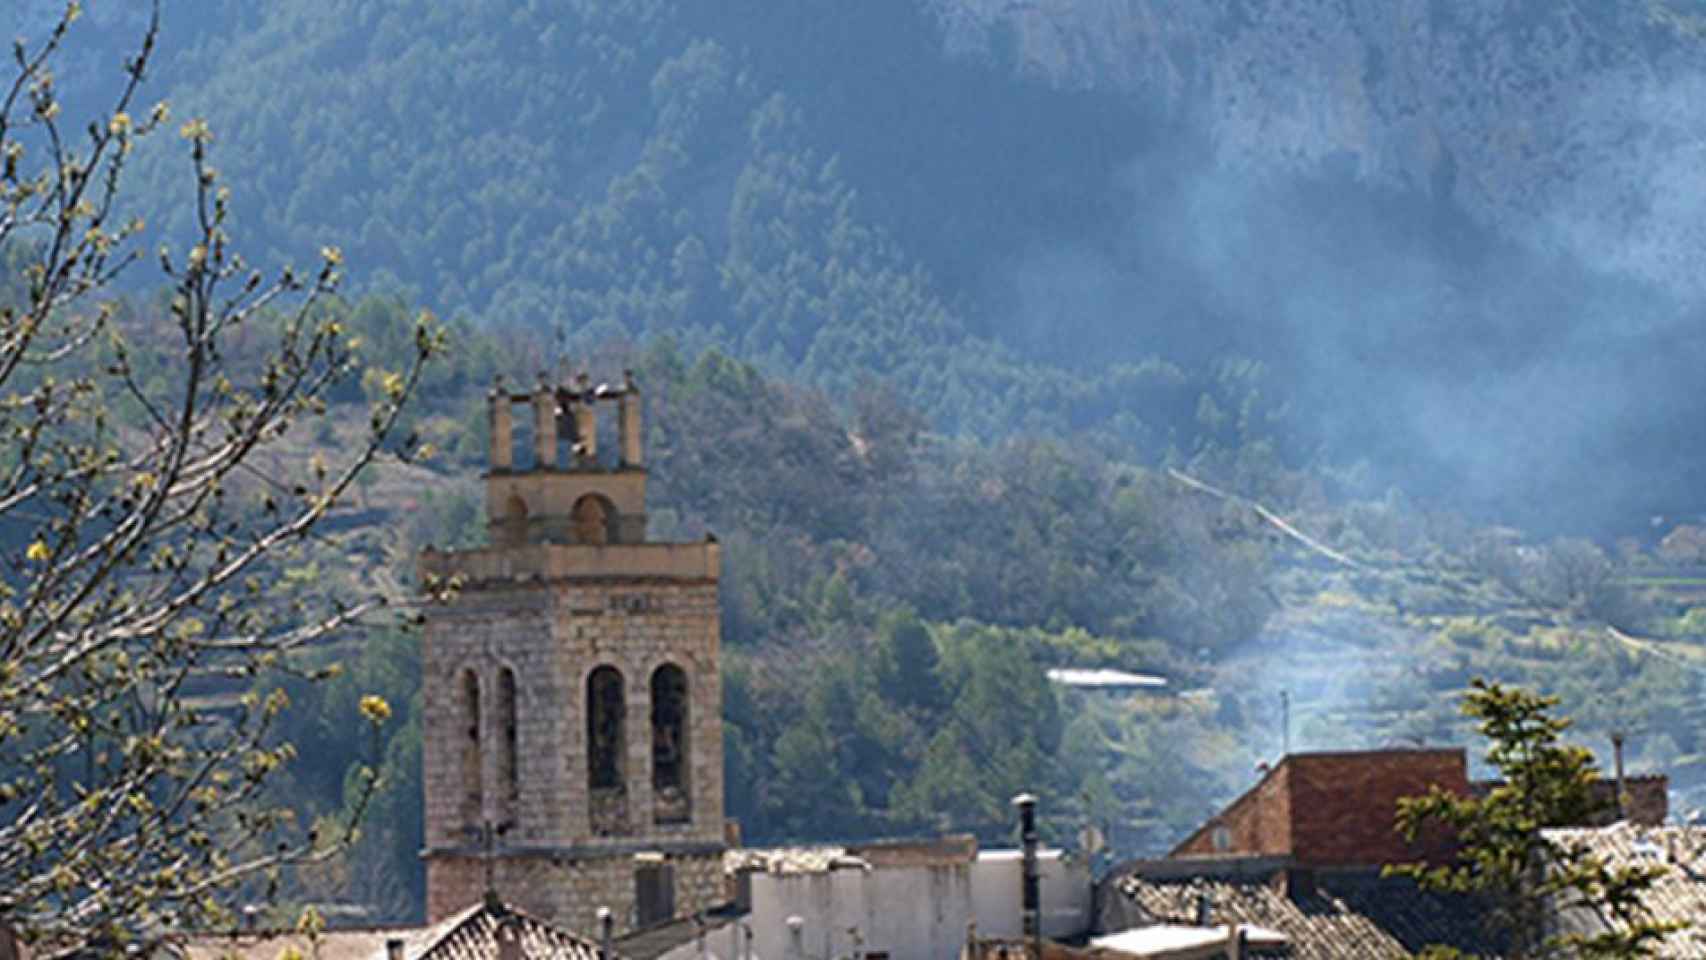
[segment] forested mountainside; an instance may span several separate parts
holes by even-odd
[[[297,590],[344,579],[407,590],[417,549],[479,540],[485,386],[568,358],[609,379],[634,366],[647,397],[654,536],[722,538],[730,809],[758,843],[963,828],[1002,841],[1012,792],[1039,790],[1053,841],[1096,821],[1119,856],[1161,852],[1279,751],[1279,693],[1292,697],[1294,748],[1463,742],[1452,696],[1478,673],[1559,693],[1596,746],[1610,729],[1634,730],[1632,765],[1699,783],[1704,531],[1678,526],[1702,511],[1698,374],[1706,349],[1697,296],[1688,116],[1666,108],[1701,56],[1684,4],[1275,4],[764,0],[301,0],[215,5],[166,1],[162,53],[145,94],[210,124],[240,246],[257,263],[303,262],[336,243],[352,278],[344,320],[383,366],[418,303],[452,320],[455,349],[425,388],[414,425],[442,455],[366,486],[335,520],[361,532],[361,552],[308,558],[279,574]],[[315,655],[347,667],[329,687],[289,683],[299,758],[281,789],[305,818],[336,815],[353,764],[381,756],[389,788],[355,855],[291,887],[294,899],[363,898],[385,916],[419,912],[418,684],[411,637],[353,637]],[[76,28],[61,81],[70,113],[93,106],[144,18],[134,4],[95,4]],[[163,136],[140,154],[126,200],[150,223],[146,249],[183,233],[188,162]],[[1173,693],[1146,699],[1051,687],[1044,668],[1115,666],[1166,674]],[[380,744],[348,736],[357,696],[386,693],[399,713]],[[353,384],[324,423],[297,438],[304,459],[366,416]],[[126,277],[138,330],[160,309],[142,264]],[[18,32],[58,4],[13,6]]]
[[[1699,293],[1702,278],[1686,264],[1706,250],[1692,150],[1706,124],[1694,108],[1706,59],[1699,42],[1702,6],[1692,2],[1551,3],[1534,0],[1473,4],[1407,0],[1370,6],[1318,0],[1176,2],[1156,0],[1013,3],[1002,0],[936,0],[950,49],[963,56],[995,61],[1064,89],[1118,91],[1149,100],[1157,111],[1201,128],[1222,155],[1242,165],[1310,173],[1330,164],[1371,182],[1427,193],[1508,234],[1540,234],[1547,243]]]
[[[1126,394],[1134,367],[1156,360],[1205,375],[1229,357],[1263,364],[1261,426],[1289,462],[1369,463],[1369,493],[1397,484],[1426,499],[1561,530],[1596,534],[1692,509],[1703,463],[1677,431],[1697,413],[1693,376],[1705,352],[1693,287],[1691,113],[1665,108],[1701,57],[1685,8],[1644,4],[1385,5],[1379,14],[1317,4],[1051,3],[1000,7],[901,0],[700,5],[667,0],[341,2],[167,7],[166,49],[151,90],[211,124],[240,225],[257,255],[278,263],[336,239],[369,289],[403,291],[441,312],[598,338],[672,330],[843,396],[863,375],[884,378],[941,428],[990,438],[1039,425],[1106,431],[1150,459],[1197,443],[1194,410],[1142,413]],[[161,232],[182,221],[183,164],[162,149],[144,157],[138,203]],[[91,16],[103,40],[135,14],[117,8]],[[1604,102],[1592,122],[1569,114]],[[1627,92],[1588,97],[1592,84]]]
[[[1010,841],[1009,797],[1025,789],[1041,794],[1048,838],[1071,845],[1087,823],[1106,835],[1110,857],[1162,854],[1281,750],[1469,742],[1455,699],[1472,676],[1494,676],[1561,695],[1584,743],[1603,748],[1610,730],[1631,730],[1630,769],[1669,771],[1684,800],[1706,782],[1700,675],[1706,668],[1705,530],[1692,528],[1652,549],[1632,540],[1611,551],[1584,540],[1537,541],[1414,505],[1396,492],[1376,501],[1329,496],[1330,477],[1277,464],[1258,447],[1205,453],[1172,469],[1143,464],[1081,437],[1021,436],[986,442],[944,435],[879,385],[857,389],[845,405],[712,349],[694,353],[667,336],[639,344],[611,342],[581,357],[600,378],[631,367],[646,398],[651,535],[691,541],[713,531],[724,545],[722,615],[728,808],[753,844],[971,831],[991,845]],[[282,682],[292,701],[283,729],[299,756],[275,787],[307,823],[335,815],[357,793],[359,764],[379,763],[387,786],[353,854],[288,886],[286,902],[356,900],[375,916],[410,917],[420,912],[419,674],[412,636],[376,631],[315,652],[307,665],[344,668],[329,685],[262,677],[260,691]],[[550,355],[548,335],[460,326],[453,356],[437,368],[409,429],[440,449],[432,461],[380,474],[333,517],[334,526],[360,531],[354,550],[310,552],[279,575],[292,589],[323,590],[354,582],[405,589],[420,549],[483,543],[484,385],[516,355]],[[379,299],[338,306],[342,323],[381,359],[410,328],[403,303]],[[1109,667],[1165,676],[1164,693],[1073,690],[1046,679],[1050,667]],[[318,427],[302,429],[295,452],[305,461],[360,426],[365,402],[351,389]],[[397,707],[381,741],[351,736],[358,697],[377,691]],[[1259,493],[1260,501],[1225,495],[1215,484]],[[1281,728],[1281,694],[1290,699],[1291,729]]]

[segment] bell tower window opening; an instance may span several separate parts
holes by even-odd
[[[687,676],[681,667],[666,663],[655,670],[651,679],[652,770],[656,821],[660,823],[688,821],[691,815],[688,778],[689,762],[689,700]]]
[[[624,784],[623,730],[625,709],[622,674],[612,666],[600,666],[590,675],[587,681],[589,777],[589,786],[593,788],[621,788]]]
[[[626,830],[628,821],[625,774],[625,704],[623,676],[616,668],[607,665],[596,668],[588,677],[586,703],[587,733],[587,770],[589,793],[589,812],[592,829],[597,834],[608,835]]]
[[[500,821],[513,821],[519,796],[517,691],[515,671],[505,666],[499,672],[498,705],[498,718],[501,740],[498,775],[500,809]]]
[[[613,541],[612,528],[616,512],[613,505],[605,498],[596,494],[588,494],[575,502],[571,512],[572,533],[574,542],[582,544],[603,545]]]
[[[482,761],[481,744],[481,710],[479,680],[475,671],[469,669],[462,672],[460,687],[460,724],[465,735],[461,740],[460,759],[460,775],[463,791],[462,815],[465,823],[479,823],[483,814]]]

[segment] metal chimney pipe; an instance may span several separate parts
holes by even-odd
[[[789,944],[786,955],[786,960],[805,960],[805,951],[803,941],[803,919],[797,915],[791,915],[785,921],[789,931]]]
[[[1614,748],[1615,778],[1615,802],[1614,806],[1617,820],[1622,821],[1627,817],[1624,805],[1625,780],[1623,755],[1624,735],[1621,731],[1612,732],[1612,740]]]
[[[1012,803],[1019,811],[1022,852],[1022,903],[1023,935],[1031,942],[1034,960],[1041,959],[1040,899],[1040,882],[1037,863],[1036,797],[1029,794],[1021,794],[1013,798]]]
[[[595,913],[599,924],[601,960],[610,960],[614,957],[613,944],[613,912],[606,906],[600,906]]]

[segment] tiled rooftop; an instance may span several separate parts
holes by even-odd
[[[852,846],[811,846],[731,849],[724,854],[724,872],[731,875],[748,869],[773,874],[804,874],[823,873],[840,868],[869,870],[892,867],[943,866],[970,863],[980,856],[975,838],[968,834],[957,834],[927,839],[879,840]]]
[[[186,944],[184,954],[192,960],[222,960],[228,958],[275,960],[293,947],[301,956],[323,960],[388,960],[388,940],[402,940],[404,960],[499,960],[499,926],[511,924],[520,937],[521,955],[528,960],[600,960],[598,943],[506,906],[479,903],[432,926],[326,931],[313,940],[295,932],[259,932],[199,937]]]
[[[1625,822],[1602,828],[1547,830],[1546,837],[1556,843],[1582,845],[1587,851],[1605,858],[1612,867],[1641,865],[1659,868],[1664,872],[1643,900],[1655,919],[1692,922],[1691,928],[1671,934],[1659,954],[1668,958],[1706,958],[1706,929],[1701,920],[1706,917],[1706,827],[1643,827]],[[1567,912],[1559,919],[1568,928],[1586,932],[1596,928],[1588,915],[1580,912]]]
[[[802,874],[827,872],[839,861],[844,862],[848,851],[842,846],[801,846],[793,847],[731,849],[724,854],[724,870],[727,875],[743,870],[754,870],[776,874]]]
[[[600,960],[601,953],[597,942],[511,908],[481,903],[424,930],[415,943],[405,943],[404,960],[500,960],[499,937],[505,926],[511,926],[520,936],[521,956],[531,960]],[[367,960],[386,960],[382,952]]]
[[[1381,878],[1373,871],[1314,871],[1287,893],[1277,874],[1244,873],[1207,867],[1193,876],[1173,869],[1164,876],[1128,875],[1117,880],[1116,888],[1135,910],[1125,912],[1126,919],[1152,923],[1195,923],[1200,897],[1208,897],[1211,924],[1253,924],[1283,933],[1290,943],[1289,951],[1278,954],[1303,960],[1375,960],[1408,957],[1429,944],[1442,944],[1487,954],[1478,911],[1465,900],[1424,894],[1406,880]]]

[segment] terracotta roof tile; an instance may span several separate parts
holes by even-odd
[[[1642,865],[1659,868],[1663,872],[1643,900],[1656,920],[1691,922],[1691,927],[1668,936],[1660,953],[1667,958],[1706,958],[1706,928],[1700,920],[1706,917],[1706,828],[1681,826],[1645,827],[1624,822],[1601,828],[1546,830],[1546,837],[1556,843],[1580,845],[1589,852],[1605,858],[1612,867]],[[1582,911],[1566,911],[1559,919],[1563,928],[1586,932],[1600,928],[1592,916]]]
[[[733,849],[724,853],[724,871],[729,875],[745,869],[777,874],[804,874],[828,872],[839,862],[844,862],[849,852],[842,846],[801,846],[795,847]]]
[[[513,908],[480,904],[427,929],[416,943],[424,943],[424,949],[417,953],[410,943],[405,945],[405,960],[500,960],[499,935],[511,928],[520,936],[521,956],[529,960],[600,960],[600,950],[597,942],[561,928]],[[368,960],[386,960],[383,953]]]
[[[316,942],[293,932],[200,936],[185,944],[185,954],[193,960],[218,960],[231,957],[240,960],[275,960],[293,946],[303,957],[318,957],[322,960],[388,960],[387,940],[402,940],[404,960],[499,960],[498,933],[501,925],[510,924],[519,932],[524,960],[601,960],[598,943],[507,906],[492,907],[481,902],[429,927],[326,931]],[[618,949],[615,960],[624,960]]]
[[[1117,889],[1152,923],[1194,923],[1199,897],[1206,895],[1211,905],[1211,924],[1248,923],[1280,931],[1292,944],[1286,956],[1307,960],[1368,960],[1407,957],[1427,945],[1439,943],[1478,953],[1488,953],[1478,910],[1468,901],[1423,893],[1407,880],[1382,878],[1370,871],[1321,871],[1311,873],[1306,887],[1287,893],[1268,877],[1207,872],[1194,875],[1150,877],[1134,874],[1119,879]]]

